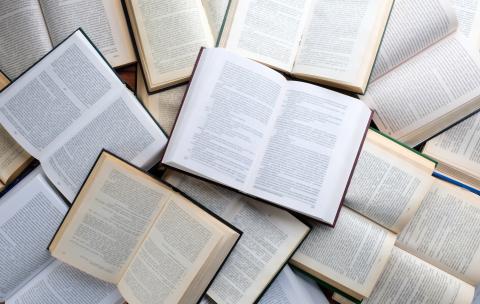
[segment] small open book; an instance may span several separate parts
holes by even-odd
[[[9,304],[53,303],[60,304],[119,304],[124,301],[115,286],[94,278],[52,258],[47,249],[49,242],[60,224],[68,209],[67,204],[49,183],[39,167],[25,177],[0,199],[0,228],[2,239],[2,246],[0,246],[0,301]]]
[[[22,147],[18,145],[15,141],[1,125],[0,128],[0,192],[10,183],[23,172],[33,159]],[[11,82],[9,80],[4,74],[0,72],[0,91]]]
[[[289,73],[296,77],[359,93],[365,92],[370,75],[394,0],[332,1],[321,0],[279,1],[231,0],[219,46],[233,50],[247,57],[264,63],[279,70]]]
[[[60,260],[95,277],[117,285],[122,296],[131,304],[142,303],[193,303],[199,300],[240,237],[240,232],[211,214],[165,184],[151,177],[142,171],[108,153],[103,152],[96,163],[49,247],[51,254]]]
[[[136,44],[148,92],[154,91],[186,81],[190,78],[200,47],[215,47],[214,34],[208,20],[206,11],[201,0],[187,0],[183,1],[173,0],[162,1],[144,0],[123,0],[127,9],[132,31]]]
[[[0,122],[14,140],[31,155],[40,161],[43,170],[55,186],[68,200],[72,201],[102,149],[107,149],[138,166],[148,169],[158,162],[168,139],[138,100],[119,78],[82,31],[77,30],[26,72],[0,93]]]
[[[162,161],[164,164],[219,183],[247,194],[295,211],[333,225],[362,145],[372,113],[368,107],[358,100],[314,85],[296,81],[289,81],[279,73],[263,65],[230,52],[224,49],[202,49],[195,71]]]
[[[436,170],[443,174],[460,181],[472,187],[480,190],[480,121],[480,113],[477,113],[437,136],[427,142],[423,149],[423,153],[439,161],[439,164]]]
[[[60,1],[38,0],[24,0],[20,1],[0,1],[0,29],[2,33],[2,47],[0,59],[0,67],[10,79],[15,79],[33,64],[69,36],[72,32],[81,27],[92,39],[94,43],[112,66],[116,67],[132,63],[136,61],[135,53],[129,35],[125,16],[120,1],[104,0]]]
[[[454,9],[448,0],[396,0],[373,71],[368,91],[361,99],[375,112],[374,121],[381,131],[413,147],[427,140],[469,115],[480,109],[480,54],[472,42],[456,32],[458,25]]]

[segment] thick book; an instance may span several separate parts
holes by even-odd
[[[290,262],[297,267],[357,299],[363,299],[367,303],[379,303],[404,301],[413,303],[417,299],[424,299],[424,303],[472,303],[474,286],[480,282],[480,236],[476,232],[480,227],[480,197],[463,189],[436,179],[431,176],[434,166],[433,162],[399,145],[397,151],[384,148],[393,146],[393,141],[386,146],[385,137],[374,145],[367,139],[345,203],[335,229],[318,225],[314,227]],[[411,288],[415,289],[416,293],[410,293]],[[345,246],[338,246],[340,242]]]
[[[30,154],[41,162],[42,169],[55,186],[68,200],[72,201],[102,149],[107,149],[143,168],[148,169],[159,161],[167,140],[166,136],[138,100],[119,78],[82,31],[78,30],[65,40],[0,93],[0,122],[14,140]]]
[[[122,295],[128,303],[195,303],[199,300],[241,236],[241,232],[210,213],[164,183],[155,179],[136,167],[104,151],[99,157],[49,247],[51,254],[57,259],[97,278],[116,285]]]
[[[15,141],[0,124],[0,193],[21,174],[32,161],[34,159],[21,147]],[[11,81],[0,71],[0,93]]]
[[[480,113],[477,113],[451,128],[433,138],[426,143],[422,151],[425,154],[435,159],[439,162],[437,169],[439,172],[462,182],[476,189],[480,189],[480,120]]]
[[[2,33],[2,47],[0,59],[0,69],[11,79],[15,79],[33,64],[69,36],[72,32],[81,27],[89,35],[112,66],[116,67],[126,65],[136,61],[133,45],[129,36],[126,20],[120,1],[104,0],[62,1],[37,0],[27,0],[23,1],[0,1],[0,29]]]
[[[334,87],[358,93],[365,93],[371,72],[393,4],[394,0],[336,1],[275,1],[231,0],[229,6],[219,45],[299,78]]]
[[[49,243],[67,211],[67,204],[60,195],[48,181],[41,169],[37,168],[25,177],[0,199],[0,229],[2,233],[2,245],[0,251],[0,302],[20,304],[43,303],[74,304],[81,303],[101,304],[124,303],[114,285],[100,281],[52,258],[47,249]]]
[[[373,120],[381,131],[412,147],[422,143],[480,109],[480,55],[477,48],[458,31],[458,23],[454,9],[449,0],[396,0],[374,67],[368,91],[365,95],[360,97],[375,113]]]
[[[166,165],[218,183],[249,195],[333,225],[342,202],[372,115],[371,110],[357,99],[313,85],[296,81],[289,81],[279,73],[263,65],[230,52],[223,48],[201,49],[193,77],[188,89],[162,161]]]
[[[243,235],[210,287],[206,294],[218,304],[233,304],[254,303],[274,280],[277,275],[290,258],[309,232],[309,227],[286,211],[261,202],[215,184],[207,182],[173,170],[167,170],[162,179],[172,186],[236,227],[243,231]],[[232,280],[231,277],[242,278],[238,280]]]
[[[148,92],[156,91],[189,80],[193,69],[198,52],[201,47],[215,47],[214,33],[210,25],[205,8],[200,0],[188,0],[184,1],[172,0],[163,1],[141,0],[122,0],[126,9],[132,34],[137,50]]]

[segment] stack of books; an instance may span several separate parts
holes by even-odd
[[[14,1],[0,0],[0,137],[0,301],[11,303],[111,304],[204,303],[232,304],[311,303],[442,303],[465,304],[480,302],[480,237],[480,4],[475,1],[423,0],[290,1],[266,0],[156,0]],[[127,66],[137,85],[127,85],[120,76]]]

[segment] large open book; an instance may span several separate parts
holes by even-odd
[[[437,168],[439,172],[460,181],[477,189],[480,189],[480,121],[480,114],[475,114],[441,134],[428,141],[423,149],[423,153],[439,161]]]
[[[206,11],[201,0],[188,0],[184,1],[170,0],[159,1],[151,0],[124,0],[128,14],[134,39],[136,43],[137,49],[148,91],[151,92],[186,81],[190,78],[200,47],[215,47],[214,34],[210,26]]]
[[[331,1],[321,0],[282,1],[266,0],[261,1],[251,0],[231,0],[220,42],[221,46],[300,78],[359,93],[365,92],[372,68],[394,0]]]
[[[279,73],[263,65],[221,49],[202,49],[199,56],[198,63],[166,150],[162,163],[235,189],[244,193],[301,213],[330,224],[334,223],[370,121],[371,111],[358,100],[317,86],[295,81],[289,81]]]
[[[232,226],[226,224],[165,184],[156,180],[140,170],[108,153],[103,152],[93,168],[49,247],[52,255],[60,260],[97,278],[117,285],[121,294],[130,303],[193,303],[199,300],[238,240],[241,233]]]
[[[370,130],[365,143],[345,199],[345,206],[342,210],[334,229],[312,222],[312,230],[291,260],[292,264],[319,279],[357,299],[365,298],[370,295],[388,260],[397,235],[414,215],[433,182],[432,174],[435,163],[373,131]]]
[[[22,149],[0,124],[0,192],[11,182],[23,172],[24,170],[33,159],[29,154]],[[0,91],[10,83],[9,79],[5,75],[0,72]]]
[[[0,67],[10,79],[14,79],[80,27],[87,33],[111,65],[115,67],[125,65],[136,61],[135,53],[129,35],[125,17],[120,1],[104,0],[62,1],[57,0],[24,0],[20,1],[0,1],[0,30],[2,34],[2,46],[0,50]]]
[[[167,140],[158,126],[132,93],[117,76],[82,32],[77,31],[47,55],[27,72],[0,93],[0,122],[10,134],[29,154],[40,160],[43,169],[51,181],[68,200],[72,201],[102,149],[108,149],[136,165],[149,168],[157,163]]]
[[[0,199],[0,229],[2,237],[2,246],[0,246],[0,301],[8,303],[22,304],[43,303],[76,304],[90,303],[95,304],[103,304],[122,303],[122,299],[114,285],[106,283],[87,275],[62,263],[54,261],[47,249],[49,243],[67,211],[68,207],[60,196],[49,183],[40,169],[35,169]]]
[[[286,211],[260,202],[220,186],[209,183],[169,169],[162,179],[186,195],[243,231],[242,237],[206,293],[219,304],[229,304],[254,303],[265,290],[301,243],[306,236],[309,230],[307,226]]]
[[[372,74],[368,92],[361,99],[375,111],[374,120],[381,131],[411,146],[416,146],[469,115],[480,109],[480,54],[471,41],[456,32],[458,25],[454,10],[448,0],[396,0]]]

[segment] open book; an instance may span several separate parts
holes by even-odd
[[[458,26],[455,11],[448,0],[396,0],[372,74],[368,92],[360,98],[375,111],[374,121],[381,131],[411,146],[415,146],[427,140],[472,113],[480,109],[480,54],[470,41],[455,32]]]
[[[365,92],[372,68],[394,0],[333,1],[319,0],[281,1],[265,0],[261,1],[249,0],[232,0],[230,4],[220,41],[220,45],[248,57],[300,78],[359,93]]]
[[[23,172],[33,159],[32,157],[19,146],[2,126],[0,124],[0,192],[11,182]],[[0,72],[0,91],[10,83],[9,79]]]
[[[330,224],[334,223],[370,121],[371,111],[358,100],[317,86],[295,81],[288,81],[279,73],[263,65],[221,49],[202,49],[195,71],[162,161],[164,164],[219,183],[247,194],[298,212]]]
[[[322,292],[314,280],[301,273],[295,273],[287,264],[272,284],[271,284],[269,288],[258,302],[260,304],[272,304],[276,303],[287,304],[295,304],[299,303],[306,304],[329,304],[328,300]]]
[[[40,160],[43,170],[52,182],[68,200],[72,201],[102,149],[108,149],[136,165],[149,168],[157,163],[167,140],[158,126],[132,93],[122,82],[81,31],[77,31],[0,93],[0,122],[15,140],[31,155]]]
[[[229,304],[254,303],[266,289],[306,236],[309,230],[307,226],[286,211],[260,202],[220,186],[209,183],[169,169],[162,179],[186,195],[243,231],[242,237],[223,267],[207,291],[207,295],[219,304]]]
[[[478,50],[480,50],[480,1],[474,1],[452,0],[452,4],[455,9],[458,20],[459,26],[458,30],[465,35],[468,39],[472,41]]]
[[[62,1],[56,0],[24,0],[20,1],[0,1],[0,29],[2,33],[2,47],[0,51],[0,67],[10,79],[14,79],[66,38],[74,31],[80,27],[89,35],[111,65],[115,67],[125,65],[136,61],[135,53],[129,35],[125,17],[120,1],[102,0]]]
[[[108,153],[103,152],[88,177],[49,247],[52,255],[60,260],[97,278],[117,285],[121,293],[128,303],[193,303],[198,301],[238,240],[241,233],[204,210],[165,184],[156,180],[140,170]]]
[[[439,172],[460,181],[477,189],[480,189],[480,131],[480,113],[477,113],[439,135],[428,141],[423,149],[423,153],[439,161],[437,168]]]
[[[206,12],[201,0],[188,0],[184,1],[172,0],[163,1],[147,0],[124,0],[132,30],[148,91],[151,92],[186,81],[190,78],[200,47],[215,47],[214,34],[209,23]]]
[[[370,130],[365,143],[345,199],[345,206],[342,210],[334,229],[314,222],[312,230],[290,261],[293,265],[337,289],[357,299],[369,297],[387,262],[395,242],[396,236],[414,215],[433,182],[431,175],[435,164],[431,161],[383,136]]]
[[[0,229],[2,233],[2,245],[0,251],[0,301],[15,304],[51,303],[68,304],[83,304],[88,299],[88,303],[97,304],[104,304],[121,303],[122,299],[114,285],[108,284],[84,274],[62,263],[54,261],[47,249],[49,243],[67,211],[68,207],[60,196],[49,183],[39,168],[30,173],[0,199]]]

